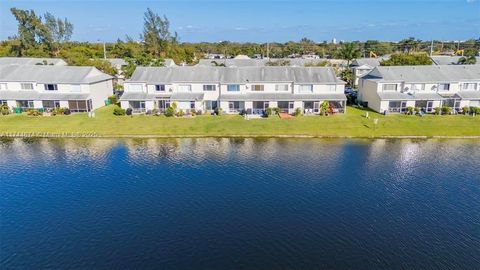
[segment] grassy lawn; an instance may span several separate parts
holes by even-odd
[[[255,136],[268,136],[291,135],[359,137],[396,136],[480,136],[480,116],[475,117],[462,115],[442,116],[427,115],[423,117],[400,115],[390,115],[384,116],[370,111],[370,120],[363,117],[365,112],[359,109],[348,107],[347,114],[323,117],[319,116],[304,116],[293,119],[282,120],[277,117],[273,117],[266,119],[254,119],[246,121],[241,116],[235,115],[209,116],[198,116],[194,118],[172,118],[140,115],[131,117],[125,116],[116,116],[112,114],[113,106],[97,109],[95,118],[88,118],[86,114],[77,114],[68,116],[38,117],[19,115],[0,116],[0,134],[11,133],[52,133],[56,134],[67,133],[94,133],[104,136],[148,135],[157,136],[230,136],[234,135]],[[373,118],[379,118],[378,127],[374,130]]]

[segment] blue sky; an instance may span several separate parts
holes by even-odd
[[[335,0],[320,1],[294,0],[290,1],[246,0],[242,1],[230,0],[193,0],[161,1],[109,0],[103,1],[83,0],[37,0],[33,1],[15,0],[2,0],[0,6],[0,39],[4,39],[15,34],[17,30],[16,22],[8,9],[12,7],[35,10],[38,15],[48,11],[57,16],[68,18],[75,26],[73,39],[80,41],[95,41],[100,40],[113,41],[119,38],[124,39],[127,34],[137,40],[142,30],[144,12],[148,6],[160,14],[165,14],[171,22],[171,29],[178,32],[181,41],[222,41],[220,40],[261,42],[274,41],[283,42],[300,39],[306,37],[318,42],[335,38],[339,40],[363,40],[374,39],[395,41],[411,36],[423,39],[460,40],[480,37],[480,0],[349,0]]]

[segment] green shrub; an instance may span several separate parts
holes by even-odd
[[[116,104],[118,103],[118,99],[116,95],[112,95],[108,97],[108,99],[111,105],[112,104]]]
[[[39,116],[43,115],[43,113],[35,109],[28,109],[27,111],[27,115],[34,116]]]
[[[440,115],[441,109],[440,107],[435,107],[434,110],[434,114],[436,115]]]
[[[415,114],[419,114],[421,109],[419,108],[421,107],[416,107],[414,108]]]
[[[469,112],[469,107],[468,106],[464,106],[462,109],[463,114],[467,115]]]
[[[406,109],[406,114],[409,115],[413,115],[414,109],[414,107],[410,106],[409,105]]]
[[[299,116],[302,114],[301,108],[296,108],[294,112],[294,116],[298,117]]]
[[[181,108],[177,114],[178,117],[182,117],[186,114],[185,113]]]
[[[9,108],[6,104],[4,104],[0,106],[0,114],[3,115],[8,115],[10,113]]]
[[[169,107],[165,110],[164,114],[165,116],[170,117],[174,116],[175,112],[175,109],[173,107]]]
[[[126,110],[120,107],[116,106],[115,107],[113,110],[113,114],[117,116],[124,116],[126,114]]]
[[[280,108],[279,107],[275,107],[274,109],[273,107],[273,111],[274,111],[276,115],[279,115],[280,111]]]
[[[190,111],[190,113],[192,116],[196,116],[197,113],[195,109],[193,107]]]
[[[447,115],[451,113],[452,112],[452,108],[448,106],[443,106],[441,110],[443,115]]]
[[[273,112],[272,108],[269,107],[265,109],[265,113],[267,117],[271,116]]]
[[[330,103],[327,101],[323,101],[320,105],[320,115],[326,116],[328,113],[330,109]]]
[[[222,115],[223,111],[222,108],[218,107],[215,111],[214,113],[217,115]]]
[[[470,113],[472,114],[479,115],[480,113],[480,107],[472,106],[471,106],[469,110]]]

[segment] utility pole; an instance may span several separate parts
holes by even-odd
[[[267,41],[267,59],[269,59],[269,44]]]
[[[430,53],[430,58],[433,54],[433,44],[434,42],[432,38],[431,44]]]

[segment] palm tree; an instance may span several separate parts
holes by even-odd
[[[320,106],[320,114],[324,116],[326,116],[328,112],[330,109],[330,105],[328,101],[323,101]]]
[[[351,61],[354,59],[359,57],[360,56],[360,52],[358,48],[355,43],[343,43],[342,46],[339,51],[339,55],[342,59],[347,60],[347,67],[349,66]]]
[[[462,57],[458,60],[457,64],[462,65],[472,65],[476,64],[476,57],[474,56],[470,56],[468,57]]]

